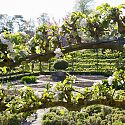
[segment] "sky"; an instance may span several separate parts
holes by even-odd
[[[28,19],[33,18],[37,18],[43,13],[47,13],[52,19],[52,17],[57,21],[58,21],[64,17],[65,17],[66,14],[72,11],[76,0],[0,0],[0,14],[7,14],[11,16],[12,15],[19,15],[19,14],[24,16],[24,18],[28,20]],[[95,0],[95,6],[100,5],[102,3],[108,2],[109,3],[113,5],[117,5],[121,3],[125,3],[125,0]]]

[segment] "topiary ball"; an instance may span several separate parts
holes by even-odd
[[[68,68],[68,62],[64,60],[59,60],[54,63],[54,68],[58,70],[66,70],[64,69]]]

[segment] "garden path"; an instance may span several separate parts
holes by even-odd
[[[74,85],[74,86],[82,88],[85,87],[89,87],[93,85],[93,83],[98,82],[101,80],[107,78],[103,76],[94,76],[90,75],[84,76],[86,75],[82,76],[84,75],[76,75],[77,79],[75,84]],[[48,75],[41,75],[38,77],[37,84],[29,84],[29,86],[30,86],[35,90],[40,91],[42,92],[45,87],[46,83],[48,82],[52,85],[56,84],[57,83],[52,81],[50,76]],[[41,125],[41,121],[42,117],[44,114],[45,113],[49,110],[47,109],[40,109],[38,110],[37,110],[36,114],[33,115],[35,116],[32,116],[27,119],[27,122],[26,122],[21,125]],[[21,84],[22,85],[15,85],[15,87],[19,88],[25,86]]]

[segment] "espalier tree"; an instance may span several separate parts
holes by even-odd
[[[82,49],[92,49],[101,48],[110,49],[114,49],[122,51],[123,49],[125,30],[124,25],[125,21],[125,17],[122,13],[124,6],[125,5],[121,5],[117,7],[111,7],[107,4],[105,4],[102,6],[97,7],[96,11],[86,16],[86,15],[80,12],[73,12],[69,18],[65,20],[61,27],[57,26],[59,25],[49,23],[44,24],[37,29],[35,35],[30,39],[28,39],[28,35],[22,32],[15,34],[6,31],[0,34],[0,67],[13,67],[18,66],[22,63],[26,62],[27,63],[32,61],[33,60],[47,61],[54,56],[55,56],[54,51],[57,48],[61,48],[63,54],[74,51]]]
[[[44,24],[37,29],[35,34],[29,41],[29,36],[23,32],[13,34],[7,31],[0,34],[0,66],[3,71],[6,72],[6,67],[12,68],[18,66],[22,64],[26,64],[32,61],[47,61],[51,58],[55,56],[54,52],[56,48],[60,48],[63,54],[74,51],[82,49],[95,49],[99,48],[112,49],[116,50],[123,51],[124,40],[125,34],[125,25],[124,27],[125,20],[125,16],[121,13],[124,8],[124,4],[117,7],[112,7],[108,4],[104,4],[104,5],[97,7],[96,11],[86,16],[86,15],[80,12],[73,12],[69,18],[64,21],[63,25],[59,27],[58,25],[49,23],[48,24]],[[46,85],[46,88],[43,93],[35,92],[30,88],[26,86],[22,88],[11,93],[6,90],[1,86],[0,91],[0,111],[2,112],[10,111],[10,113],[14,113],[29,112],[38,109],[43,108],[47,108],[57,106],[61,106],[65,107],[69,110],[75,110],[79,111],[82,107],[95,104],[101,104],[109,106],[122,108],[125,109],[125,105],[124,80],[125,79],[124,75],[124,71],[122,72],[118,67],[118,71],[106,80],[99,83],[94,84],[94,86],[89,88],[79,89],[73,87],[73,83],[76,82],[74,78],[70,76],[66,78],[63,82],[58,82],[56,86],[52,86],[49,84]],[[116,88],[113,86],[115,85],[119,86]],[[124,58],[124,53],[122,57]]]

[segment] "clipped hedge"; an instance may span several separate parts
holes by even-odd
[[[106,106],[98,105],[93,105],[82,109],[81,112],[69,111],[63,108],[51,108],[49,112],[45,114],[44,115],[42,120],[42,124],[40,125],[125,125],[125,110],[117,109],[119,108],[114,108]]]
[[[27,117],[27,115],[23,115],[22,113],[18,114],[12,114],[8,111],[7,113],[6,111],[1,113],[0,114],[0,125],[22,125],[23,121],[25,121]],[[28,113],[27,112],[27,114],[28,114]]]
[[[37,79],[36,76],[25,76],[21,78],[21,82],[24,83],[35,83]]]

